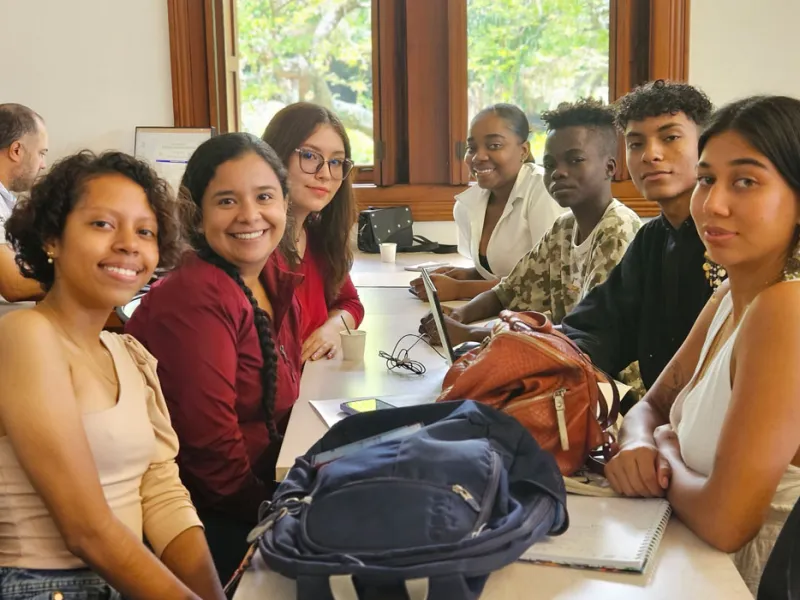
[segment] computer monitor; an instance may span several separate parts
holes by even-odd
[[[215,134],[214,128],[154,127],[136,127],[135,136],[135,157],[146,161],[155,169],[157,173],[171,185],[173,189],[177,194],[187,162],[197,147]]]

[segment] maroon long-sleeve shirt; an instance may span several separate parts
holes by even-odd
[[[126,326],[126,331],[141,341],[158,360],[158,374],[180,445],[178,460],[182,479],[198,508],[215,508],[239,517],[256,519],[259,503],[270,497],[277,451],[270,444],[262,402],[262,354],[253,318],[253,309],[242,290],[224,271],[192,255],[180,267],[154,286],[145,297]],[[267,263],[261,277],[274,312],[273,338],[277,356],[277,388],[274,415],[280,429],[284,429],[289,410],[298,396],[301,371],[301,334],[302,320],[295,290],[304,277],[284,269],[276,252]]]
[[[304,281],[298,286],[296,294],[301,306],[303,325],[303,340],[307,339],[312,333],[326,322],[330,312],[337,310],[343,310],[352,315],[358,328],[364,317],[364,308],[360,300],[356,289],[349,275],[345,279],[336,298],[330,303],[326,302],[324,280],[322,271],[324,267],[320,260],[318,252],[309,247],[300,265],[299,272],[305,276]]]

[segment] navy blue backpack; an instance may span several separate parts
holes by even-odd
[[[565,489],[556,462],[514,418],[472,401],[457,401],[384,410],[352,416],[336,424],[305,456],[300,457],[276,491],[272,503],[262,511],[262,530],[258,543],[263,560],[272,570],[297,581],[297,600],[364,600],[370,598],[400,598],[436,600],[477,600],[490,573],[516,561],[526,549],[544,536],[561,534],[568,526]],[[423,427],[399,439],[385,440],[314,468],[315,455],[417,423]]]

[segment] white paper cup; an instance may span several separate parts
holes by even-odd
[[[381,261],[388,263],[394,263],[396,258],[397,243],[381,243],[380,246]]]
[[[365,351],[366,335],[366,331],[353,329],[349,333],[345,330],[340,332],[343,360],[357,362],[363,361]]]

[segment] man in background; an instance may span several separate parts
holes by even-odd
[[[10,216],[17,201],[16,195],[30,190],[39,173],[46,167],[46,157],[48,150],[48,137],[44,121],[41,116],[29,108],[19,104],[0,104],[0,297],[0,304],[5,304],[40,299],[43,295],[43,290],[37,281],[23,277],[16,264],[14,251],[6,241],[5,230],[5,222]]]

